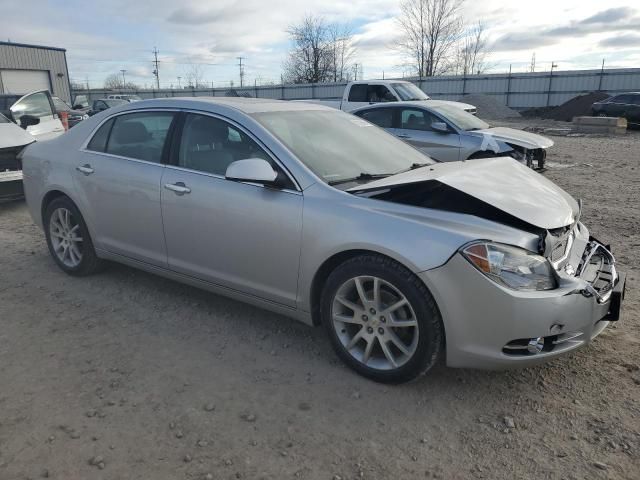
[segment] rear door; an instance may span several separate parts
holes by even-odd
[[[407,107],[400,107],[398,122],[398,128],[393,132],[401,139],[409,143],[429,156],[441,162],[452,161],[456,161],[460,159],[460,138],[458,134],[452,131],[451,133],[443,133],[435,131],[431,128],[432,123],[443,122],[440,118],[423,109]]]
[[[142,111],[116,115],[102,124],[82,151],[75,166],[74,176],[83,213],[90,215],[89,222],[94,228],[94,241],[97,247],[122,256],[166,268],[166,247],[163,230],[160,200],[161,179],[165,167],[163,162],[167,154],[165,145],[177,113],[171,111]]]
[[[60,135],[65,132],[64,128],[54,108],[49,91],[38,91],[26,95],[22,97],[10,107],[11,114],[15,122],[36,138],[36,140],[47,140]],[[34,118],[37,124],[29,125]]]

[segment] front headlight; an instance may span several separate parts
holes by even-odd
[[[550,290],[558,287],[552,267],[547,259],[523,249],[502,244],[484,242],[480,242],[468,246],[461,251],[464,257],[485,275],[494,281],[509,288],[517,290],[531,291]]]

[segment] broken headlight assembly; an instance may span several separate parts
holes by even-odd
[[[495,282],[511,289],[523,291],[538,291],[551,290],[557,288],[556,278],[551,265],[546,258],[523,249],[502,244],[487,242],[478,242],[467,246],[461,250],[462,255],[481,272]]]

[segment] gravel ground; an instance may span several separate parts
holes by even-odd
[[[593,344],[545,366],[506,373],[436,368],[429,376],[409,384],[390,388],[360,378],[337,361],[322,330],[313,329],[274,314],[115,264],[102,274],[81,280],[64,275],[49,257],[42,233],[33,225],[22,201],[0,206],[0,480],[48,478],[61,479],[280,479],[489,478],[640,479],[640,299],[636,287],[640,273],[640,132],[621,137],[553,137],[557,144],[550,152],[548,176],[585,202],[583,220],[597,237],[612,244],[621,266],[628,272],[628,288],[623,321],[605,331]]]

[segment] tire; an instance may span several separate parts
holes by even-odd
[[[44,227],[47,244],[51,255],[58,266],[66,273],[75,276],[84,276],[99,272],[105,264],[97,256],[86,224],[81,214],[73,202],[67,197],[57,197],[46,207],[44,215]]]
[[[355,257],[344,262],[329,275],[322,292],[320,309],[321,319],[337,355],[351,368],[360,374],[374,381],[384,383],[403,383],[427,372],[437,363],[444,345],[444,331],[441,316],[432,295],[422,281],[402,265],[384,256],[373,254],[368,254]],[[392,310],[393,306],[402,304],[402,296],[407,303]],[[374,291],[378,291],[376,303]]]

